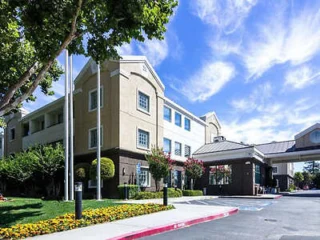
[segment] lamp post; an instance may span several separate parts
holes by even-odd
[[[126,181],[124,184],[124,196],[125,200],[128,200],[128,187]]]
[[[82,217],[82,182],[76,182],[75,185],[75,219],[81,219]]]
[[[163,195],[163,205],[166,206],[168,205],[168,199],[167,188],[168,184],[167,183],[168,177],[165,177],[164,180]]]

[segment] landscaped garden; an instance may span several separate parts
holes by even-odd
[[[0,202],[0,239],[17,239],[68,230],[76,228],[100,223],[109,222],[122,219],[161,211],[166,210],[173,209],[173,206],[166,206],[154,204],[132,205],[118,205],[110,200],[97,201],[95,200],[83,200],[83,218],[79,220],[75,220],[74,213],[74,202],[45,201],[34,199],[13,198],[12,201]]]

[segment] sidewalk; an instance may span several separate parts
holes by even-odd
[[[176,209],[157,213],[130,218],[113,222],[95,225],[63,232],[56,233],[34,237],[32,239],[48,240],[57,239],[75,239],[79,240],[90,239],[102,240],[136,239],[140,237],[148,236],[168,231],[177,229],[212,220],[229,216],[238,212],[238,208],[218,206],[206,206],[183,204],[175,204]]]
[[[168,198],[168,204],[180,203],[189,201],[200,200],[204,200],[209,199],[218,198],[218,196],[182,196],[184,197],[172,198]],[[163,204],[163,198],[158,198],[160,199],[153,199],[135,200],[128,200],[118,201],[118,203],[138,204],[154,203],[157,204]]]
[[[225,196],[219,196],[219,198],[235,198],[252,199],[278,199],[283,196],[282,195],[270,194],[262,194],[258,195],[254,196],[256,195],[251,196],[253,195],[241,195]]]

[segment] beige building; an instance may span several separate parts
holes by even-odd
[[[176,168],[172,173],[172,185],[183,186],[182,163],[198,148],[220,134],[221,130],[216,114],[211,113],[199,118],[164,96],[165,87],[159,77],[145,57],[139,56],[124,56],[120,61],[106,61],[101,66],[101,155],[111,158],[115,164],[115,177],[104,184],[103,196],[117,196],[117,185],[125,183],[136,183],[136,164],[141,163],[141,171],[139,177],[140,186],[149,189],[154,189],[154,185],[144,156],[151,150],[152,146],[158,146],[166,148],[177,162]],[[43,144],[59,142],[63,142],[64,132],[63,116],[64,98],[61,98],[31,113],[20,112],[6,117],[8,126],[5,130],[5,145],[4,154],[7,156],[36,144]],[[84,162],[90,163],[96,158],[97,132],[96,126],[97,120],[96,112],[97,108],[97,66],[94,61],[89,60],[74,81],[74,147],[75,163]],[[193,140],[196,134],[198,140]],[[90,183],[90,187],[94,187],[94,184]],[[170,119],[167,117],[170,111]]]

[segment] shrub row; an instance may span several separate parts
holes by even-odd
[[[74,214],[67,214],[51,219],[29,224],[18,224],[9,228],[0,228],[0,239],[18,239],[30,237],[40,235],[63,231],[100,223],[109,222],[126,218],[162,211],[172,209],[175,207],[171,206],[166,206],[155,204],[147,204],[139,205],[136,204],[132,205],[121,205],[91,210],[87,210],[83,212],[83,218],[79,220],[75,220]]]
[[[135,197],[135,196],[138,192],[138,185],[132,185],[128,184],[127,186],[128,190],[127,189],[128,193],[128,198],[131,199]],[[120,199],[124,199],[125,198],[124,193],[124,186],[123,184],[118,186],[119,196],[120,194]]]
[[[183,196],[203,196],[203,192],[200,190],[183,190],[182,193],[183,191]]]
[[[163,191],[159,192],[140,192],[135,195],[134,199],[138,200],[143,199],[148,199],[163,198]],[[168,189],[168,197],[182,197],[182,191],[181,189],[169,188]]]

